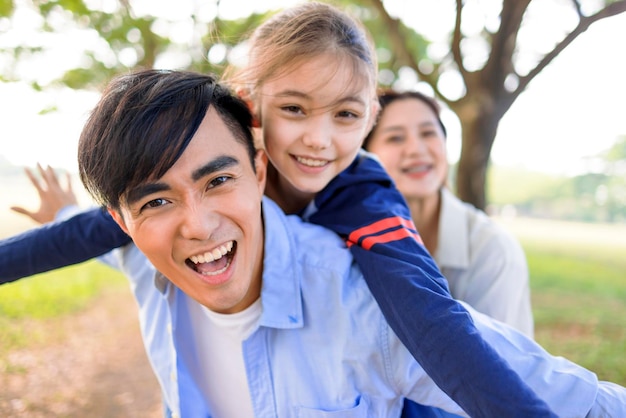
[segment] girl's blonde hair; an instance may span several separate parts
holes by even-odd
[[[363,75],[374,93],[376,84],[377,68],[376,58],[371,38],[362,24],[347,14],[328,4],[316,2],[309,2],[281,11],[266,21],[255,30],[249,41],[249,53],[248,64],[237,72],[232,69],[226,72],[226,77],[235,89],[243,90],[253,98],[260,86],[267,80],[281,75],[289,71],[294,64],[304,59],[312,59],[322,54],[332,53],[350,58],[355,75]]]

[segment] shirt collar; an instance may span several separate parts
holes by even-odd
[[[167,287],[170,282],[164,275],[157,270],[155,270],[154,277],[154,282],[155,286],[162,294],[166,294]]]
[[[289,219],[271,199],[263,197],[263,215],[265,227],[264,262],[263,281],[261,295],[263,310],[260,325],[277,328],[297,328],[303,326],[303,319],[301,293],[302,273],[297,267],[299,258],[297,253],[293,231],[288,224],[292,222],[301,222],[301,219]],[[289,218],[296,217],[292,214]]]
[[[469,266],[470,257],[468,244],[469,240],[467,225],[468,221],[467,216],[467,212],[464,207],[464,203],[455,197],[447,188],[443,187],[440,191],[441,201],[441,208],[439,222],[439,226],[438,247],[435,256],[436,261],[440,268],[448,267],[464,269]]]

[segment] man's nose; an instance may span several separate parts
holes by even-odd
[[[216,228],[218,223],[216,215],[202,206],[201,204],[193,204],[195,205],[186,206],[185,210],[181,211],[180,228],[180,235],[186,239],[195,240],[205,240],[209,239],[211,235]]]

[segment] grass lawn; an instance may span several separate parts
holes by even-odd
[[[56,340],[64,337],[47,332],[53,327],[55,319],[78,312],[104,292],[128,292],[128,283],[121,273],[95,261],[69,267],[0,286],[0,372],[3,368],[5,356],[13,350],[49,343],[46,339],[52,337]]]
[[[564,356],[596,372],[601,380],[607,380],[626,385],[626,362],[623,357],[626,350],[626,225],[596,225],[534,220],[507,220],[504,226],[511,230],[521,241],[526,253],[530,269],[533,309],[535,320],[535,338],[552,354]]]

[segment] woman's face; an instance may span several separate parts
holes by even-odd
[[[369,143],[368,150],[378,155],[383,165],[395,182],[397,187],[407,200],[426,198],[436,194],[444,183],[447,175],[448,165],[445,146],[445,137],[437,118],[432,109],[418,98],[404,98],[393,101],[385,107]]]

